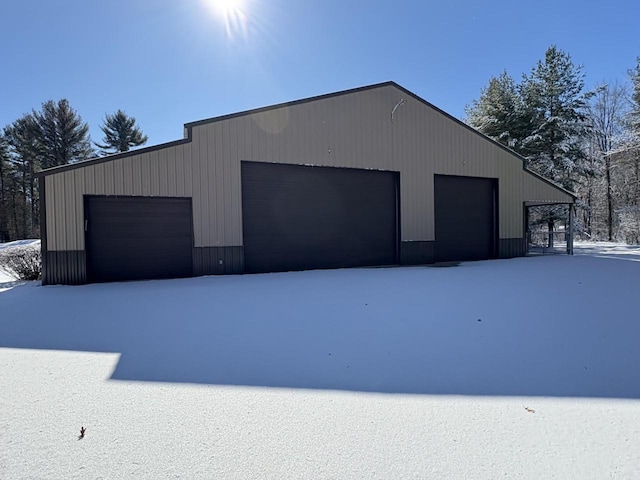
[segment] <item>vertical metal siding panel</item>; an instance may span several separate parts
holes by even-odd
[[[501,185],[500,189],[505,189],[505,192],[501,207],[506,209],[505,222],[505,227],[502,231],[503,238],[515,238],[524,236],[523,225],[523,201],[521,187],[522,171],[522,162],[516,159],[505,152],[501,156],[501,161],[505,172],[503,176],[504,180]]]
[[[166,170],[165,174],[167,175],[168,183],[168,189],[167,194],[170,196],[182,196],[178,194],[180,181],[178,177],[178,173],[176,169],[175,154],[175,148],[165,149],[164,155],[165,153]]]
[[[235,144],[238,149],[236,156],[231,158],[228,165],[228,193],[225,199],[229,201],[232,206],[231,215],[225,228],[229,235],[228,239],[231,245],[242,245],[243,241],[241,180],[240,161],[248,157],[251,141],[251,131],[240,128],[233,128],[232,133],[235,137]],[[241,125],[245,125],[244,121]]]
[[[557,189],[527,172],[523,172],[523,182],[526,199],[532,201],[546,201],[551,202],[555,201],[562,202],[567,202],[572,201],[570,196]]]
[[[194,128],[193,136],[193,140],[191,144],[191,154],[193,163],[192,178],[192,185],[194,229],[195,245],[196,247],[207,246],[204,236],[202,222],[202,198],[200,181],[201,177],[202,164],[198,137],[200,134],[198,130]]]
[[[149,164],[151,183],[150,196],[160,196],[160,177],[158,165],[158,151],[154,151],[149,153]]]
[[[101,173],[103,165],[102,164],[99,164],[89,167],[93,172],[93,188],[94,186],[93,193],[96,194],[103,194],[104,190]]]
[[[84,250],[85,247],[84,242],[84,213],[83,196],[86,189],[84,179],[84,175],[82,169],[72,170],[73,178],[77,188],[74,200],[76,213],[75,214],[76,221],[75,232],[75,243],[76,247],[75,250]]]
[[[184,167],[185,192],[185,196],[193,196],[193,168],[194,163],[192,150],[191,143],[180,146],[180,149],[176,153],[179,157],[183,163]]]
[[[64,199],[66,212],[65,235],[65,250],[77,250],[76,239],[76,228],[77,224],[75,199],[76,187],[73,177],[74,171],[70,171],[62,174],[62,178],[64,183]]]
[[[122,160],[116,160],[106,163],[111,166],[110,173],[111,178],[112,186],[111,192],[116,195],[124,195],[130,193],[125,189],[124,176],[124,168]]]
[[[167,156],[169,168],[169,174],[173,175],[175,186],[175,195],[179,197],[185,195],[184,190],[184,167],[183,162],[179,162],[177,158],[177,153],[176,148],[168,149]]]
[[[207,221],[209,232],[208,245],[221,245],[220,240],[223,231],[220,224],[222,218],[218,209],[217,195],[222,186],[224,180],[220,174],[221,162],[225,161],[219,151],[225,150],[224,140],[216,134],[216,128],[208,127],[206,133],[206,140],[207,160],[209,164],[207,183],[206,188],[207,202],[209,214]]]
[[[84,173],[85,194],[89,194],[94,193],[95,189],[95,169],[92,165],[79,170]]]
[[[158,195],[164,196],[168,196],[168,185],[169,181],[168,177],[166,157],[166,151],[162,149],[156,152],[157,156],[157,160],[156,167],[158,174]]]
[[[63,179],[62,175],[55,175],[53,183],[54,188],[57,192],[55,200],[54,208],[56,212],[58,228],[56,230],[55,242],[58,250],[63,250],[67,249],[65,238],[66,219],[65,198],[65,192]]]
[[[224,165],[225,186],[224,195],[225,206],[230,204],[231,208],[225,210],[224,226],[225,232],[225,238],[220,240],[223,242],[228,239],[229,245],[237,246],[242,245],[243,241],[242,232],[242,207],[241,184],[240,161],[241,157],[239,151],[243,145],[243,138],[242,133],[229,127],[229,140],[231,147],[228,158]]]
[[[46,179],[47,185],[45,190],[47,210],[46,214],[47,248],[50,251],[58,249],[57,231],[60,220],[58,211],[56,207],[56,199],[58,190],[55,185],[55,180],[56,176],[52,175]]]
[[[138,162],[136,161],[139,157],[135,157],[121,160],[122,168],[122,173],[123,191],[128,195],[135,195],[136,189],[134,188],[133,169],[133,165]]]
[[[149,154],[145,153],[140,158],[140,163],[142,186],[142,195],[148,196],[152,194],[152,175],[150,167],[150,163]]]
[[[198,180],[200,189],[199,201],[201,208],[201,219],[200,217],[202,236],[202,245],[211,245],[211,219],[209,204],[209,161],[207,149],[207,145],[206,130],[204,130],[196,137],[199,149],[200,175]]]
[[[104,190],[105,194],[109,195],[109,194],[113,195],[115,192],[115,171],[114,162],[107,162],[102,164],[103,165],[104,185]]]
[[[212,185],[213,189],[211,198],[212,204],[212,211],[215,216],[216,222],[216,232],[214,245],[218,246],[225,245],[225,240],[229,239],[228,245],[232,244],[229,231],[226,224],[226,219],[229,214],[227,207],[231,207],[232,203],[232,199],[227,199],[229,192],[228,184],[230,181],[228,170],[228,165],[232,161],[232,156],[235,152],[235,148],[232,149],[229,132],[229,123],[227,122],[220,125],[214,136],[213,153],[215,160],[215,184]]]

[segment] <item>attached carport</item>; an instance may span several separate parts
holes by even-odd
[[[242,207],[245,268],[247,272],[264,272],[398,264],[398,174],[394,172],[358,169],[319,167],[253,162],[242,162]]]

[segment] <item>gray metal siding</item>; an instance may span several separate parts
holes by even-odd
[[[512,238],[508,239],[499,239],[499,258],[511,258],[523,256],[526,254],[526,242],[525,238]]]
[[[193,248],[193,273],[195,276],[208,275],[231,274],[238,274],[244,272],[244,255],[242,246],[230,246],[228,247],[201,247]]]
[[[416,265],[434,263],[435,261],[435,242],[431,241],[412,241],[408,242],[400,242],[400,265]]]
[[[47,267],[43,271],[42,285],[67,284],[75,285],[87,283],[86,259],[85,250],[80,251],[43,251],[42,262]]]
[[[47,206],[46,229],[49,251],[81,251],[85,248],[83,230],[83,195],[187,196],[193,198],[194,247],[210,248],[242,245],[241,177],[240,172],[241,161],[269,162],[400,171],[401,241],[434,242],[434,174],[498,178],[500,185],[499,210],[499,238],[520,238],[524,236],[522,206],[525,201],[552,202],[572,202],[571,196],[523,170],[520,159],[392,84],[220,120],[190,125],[190,140],[174,142],[164,147],[47,176],[46,202]],[[397,108],[392,123],[391,111],[400,100],[406,101]]]

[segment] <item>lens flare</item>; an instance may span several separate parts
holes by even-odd
[[[221,18],[224,23],[226,34],[228,38],[233,38],[239,35],[246,37],[247,31],[247,27],[246,0],[207,0],[207,2],[215,14]]]

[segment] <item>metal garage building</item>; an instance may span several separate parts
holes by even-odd
[[[522,256],[526,253],[524,205],[573,204],[575,196],[524,168],[523,159],[393,82],[389,82],[187,124],[183,140],[46,170],[39,174],[42,222],[43,284],[91,282],[200,275],[422,263]]]

